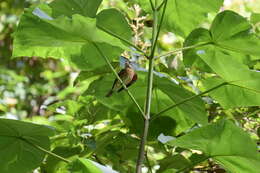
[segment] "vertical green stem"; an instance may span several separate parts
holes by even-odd
[[[166,8],[167,2],[167,0],[165,0],[164,8],[163,11],[159,25],[158,27],[158,16],[157,5],[157,1],[155,1],[153,11],[153,17],[154,23],[153,27],[152,40],[151,55],[150,53],[149,60],[148,78],[147,89],[146,97],[145,110],[145,115],[143,132],[140,145],[139,147],[139,151],[138,158],[136,166],[136,173],[141,173],[142,171],[142,167],[145,156],[145,147],[147,139],[149,129],[150,113],[152,96],[153,80],[154,57],[155,50],[161,27]],[[153,3],[150,0],[151,4]]]

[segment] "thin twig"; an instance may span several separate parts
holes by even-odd
[[[191,49],[207,45],[212,44],[212,42],[205,42],[207,43],[203,43],[190,46],[185,47],[171,51],[161,55],[156,56],[155,58],[157,58],[169,56],[185,50]]]
[[[165,2],[166,1],[162,1],[160,5],[155,9],[158,11],[159,11]]]
[[[153,60],[154,56],[154,55],[157,44],[158,39],[162,25],[165,13],[168,0],[164,0],[165,4],[164,2],[164,6],[161,18],[158,29],[158,32],[156,32],[156,35],[153,41],[151,53],[149,57],[150,58],[152,58]],[[153,13],[157,13],[156,9]]]
[[[97,25],[98,28],[114,37],[119,39],[120,40],[124,42],[130,46],[131,46],[141,53],[143,55],[146,57],[147,57],[146,53],[141,49],[138,47],[134,45],[134,44],[127,40],[114,33],[99,25]]]
[[[151,7],[154,12],[155,10],[155,8],[153,3],[152,0],[149,0],[150,2]]]
[[[122,80],[119,76],[114,68],[111,64],[107,57],[106,56],[98,46],[96,43],[93,43],[93,44],[96,48],[100,54],[104,59],[109,66],[112,71],[117,78],[121,83],[123,87],[126,91],[132,100],[139,110],[145,119],[145,115],[142,109],[132,94],[126,86]]]
[[[36,144],[35,144],[24,138],[19,138],[24,141],[30,145],[43,152],[56,158],[67,163],[70,163],[71,161],[64,158],[52,152],[47,150]]]
[[[142,167],[144,159],[145,151],[145,147],[148,134],[149,126],[149,119],[146,118],[144,121],[144,127],[143,134],[141,140],[141,142],[139,148],[138,158],[136,166],[136,173],[142,173]]]
[[[175,104],[170,106],[167,108],[161,111],[155,115],[151,118],[151,121],[155,120],[157,117],[163,113],[167,112],[168,111],[173,108],[185,103],[193,99],[203,95],[212,91],[225,85],[226,85],[230,84],[228,82],[224,82],[212,88],[201,93],[200,94],[194,95]]]

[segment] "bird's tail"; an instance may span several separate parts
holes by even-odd
[[[106,97],[110,97],[113,93],[113,92],[112,88],[106,95]]]

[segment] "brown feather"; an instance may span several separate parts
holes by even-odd
[[[126,64],[126,65],[125,69],[123,69],[118,73],[119,77],[123,80],[126,85],[126,87],[128,87],[132,85],[137,79],[137,75],[134,71],[129,64]],[[113,93],[115,91],[119,92],[123,90],[125,88],[120,86],[122,86],[122,85],[117,78],[114,81],[114,82],[111,89],[106,95],[106,97],[110,97]],[[124,80],[125,75],[126,76],[128,76],[128,79],[126,80]]]
[[[136,82],[137,78],[138,78],[136,72],[133,78],[130,83],[129,83],[125,86],[128,88],[130,86],[135,82]],[[117,92],[119,92],[123,90],[124,88],[125,87],[121,87]]]
[[[119,77],[121,78],[125,73],[125,69],[122,69],[118,74]],[[117,77],[114,81],[113,85],[112,86],[112,90],[113,90],[115,86],[118,81]]]

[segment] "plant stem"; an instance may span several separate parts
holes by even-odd
[[[124,88],[132,100],[139,110],[145,119],[145,114],[140,106],[134,97],[128,89],[122,80],[119,76],[114,68],[108,59],[103,53],[96,43],[93,43],[93,44],[96,48],[100,54],[104,59],[109,66],[112,71],[117,78],[121,83]]]
[[[143,55],[146,57],[147,57],[146,53],[141,49],[138,47],[134,45],[134,44],[127,40],[108,30],[103,27],[99,25],[97,25],[98,28],[112,36],[119,39],[120,40],[124,42],[130,46],[131,46],[141,53]]]
[[[155,9],[158,11],[159,11],[165,2],[166,1],[162,1],[160,5],[157,5],[159,6]]]
[[[154,22],[155,24],[153,25],[157,27],[156,28],[154,27],[156,29],[153,29],[153,31],[156,30],[155,35],[155,39],[153,34],[153,41],[152,48],[150,56],[151,60],[152,59],[154,58],[155,48],[156,50],[157,43],[161,28],[163,21],[163,20],[165,13],[168,0],[164,0],[164,6],[161,18],[158,29],[158,32],[157,29],[158,21],[157,10],[153,11],[154,14],[157,14],[155,15],[154,16]],[[156,21],[155,19],[156,17]]]
[[[144,159],[145,153],[145,146],[148,134],[149,127],[150,115],[150,110],[152,94],[153,76],[153,59],[155,58],[150,58],[149,61],[148,81],[147,93],[146,95],[145,112],[144,126],[143,133],[141,138],[141,142],[139,147],[139,151],[137,163],[136,168],[136,173],[140,173],[142,172],[141,170]]]
[[[71,161],[64,158],[50,151],[45,149],[38,145],[33,143],[28,140],[24,138],[19,138],[24,141],[30,145],[31,145],[37,149],[43,152],[56,158],[67,163],[70,163]]]
[[[152,96],[153,78],[153,70],[154,56],[155,50],[157,43],[158,38],[163,20],[164,15],[165,13],[167,2],[167,0],[165,0],[164,8],[163,11],[159,25],[159,28],[158,25],[158,11],[156,10],[157,6],[157,1],[155,1],[153,13],[153,18],[154,22],[153,26],[152,43],[151,53],[149,57],[149,63],[148,76],[147,91],[146,95],[145,112],[144,126],[140,144],[139,148],[139,152],[136,167],[136,173],[141,173],[142,171],[142,167],[145,156],[145,147],[147,139],[149,129],[150,117],[150,112]]]
[[[152,173],[152,167],[149,160],[147,151],[146,150],[145,156],[147,163],[149,172]]]
[[[175,54],[182,51],[195,48],[207,45],[212,44],[212,42],[205,42],[207,43],[203,43],[190,46],[185,47],[171,51],[161,55],[154,57],[157,58],[173,55],[171,54]]]
[[[141,140],[140,146],[139,147],[139,151],[137,163],[136,168],[136,173],[142,173],[142,165],[144,160],[145,152],[145,147],[148,134],[149,126],[149,119],[145,118],[144,121],[144,127],[143,134]]]
[[[226,85],[230,84],[228,82],[224,82],[212,88],[201,93],[190,97],[173,105],[172,105],[165,109],[161,111],[152,117],[151,120],[152,121],[158,117],[159,115],[168,111],[173,108],[185,103],[193,99],[203,95],[212,91],[225,85]]]
[[[152,1],[153,0],[149,0],[150,2],[151,7],[154,12],[155,9],[154,5]]]

